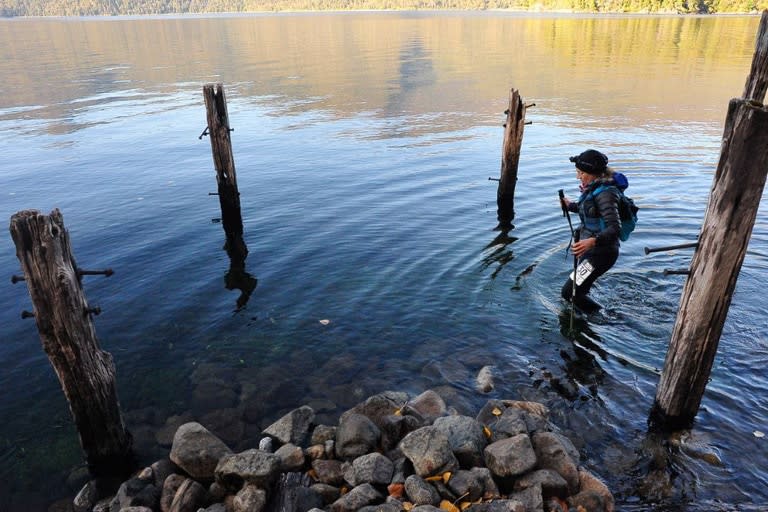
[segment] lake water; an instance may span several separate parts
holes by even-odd
[[[758,21],[756,17],[563,16],[452,12],[448,13],[349,13],[94,19],[17,19],[0,21],[0,74],[5,85],[0,101],[0,212],[7,220],[20,209],[62,210],[79,266],[89,269],[114,268],[114,277],[85,277],[85,295],[104,312],[94,320],[101,347],[114,356],[121,403],[143,461],[163,454],[154,437],[176,414],[206,422],[234,448],[255,447],[259,430],[291,408],[310,403],[327,423],[365,397],[391,388],[415,394],[437,388],[458,411],[474,415],[488,398],[533,399],[549,405],[553,421],[578,444],[588,467],[608,481],[621,510],[744,510],[768,504],[768,440],[757,436],[768,429],[768,328],[764,287],[768,261],[768,213],[763,200],[696,425],[668,447],[668,468],[658,471],[647,423],[685,277],[663,275],[664,269],[688,267],[690,249],[645,255],[642,249],[694,241],[703,219],[729,99],[741,96],[750,65]],[[20,268],[8,230],[0,239],[0,266],[5,284],[0,299],[0,510],[44,510],[50,501],[75,494],[82,457],[67,406],[32,321],[19,318],[32,305],[25,285],[9,283]],[[631,179],[629,193],[641,207],[639,225],[614,269],[600,280],[593,296],[606,306],[600,314],[578,321],[578,337],[569,336],[569,311],[558,295],[571,265],[565,254],[570,232],[557,202],[558,188],[574,197],[577,184],[569,157],[589,147],[599,148]],[[201,134],[206,125],[202,86],[221,81],[226,91],[248,254],[244,276],[231,283],[220,217],[210,144]],[[496,232],[496,186],[506,107],[513,86],[529,104],[516,195],[514,229]],[[496,389],[486,395],[475,389],[475,376],[483,365],[494,365]],[[242,289],[251,289],[244,308],[236,308]]]

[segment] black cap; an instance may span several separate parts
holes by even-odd
[[[608,158],[605,154],[593,149],[589,149],[578,155],[570,157],[569,160],[574,163],[576,167],[582,171],[592,175],[601,175],[607,170]]]

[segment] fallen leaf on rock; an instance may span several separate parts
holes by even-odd
[[[497,407],[496,407],[492,410],[492,414],[495,416],[500,416],[502,415],[502,411]]]
[[[315,470],[313,469],[309,469],[307,472],[307,474],[312,480],[317,481],[318,481],[318,476]]]
[[[490,429],[486,426],[483,426],[483,432],[488,439],[489,439],[492,437],[492,433]]]
[[[459,508],[449,501],[445,500],[442,500],[440,504],[440,509],[448,512],[460,512]]]
[[[403,502],[402,505],[403,509],[407,512],[413,509],[414,508],[414,504],[410,502]]]
[[[391,483],[387,488],[389,495],[395,498],[400,498],[403,496],[404,488],[404,484],[400,483]]]

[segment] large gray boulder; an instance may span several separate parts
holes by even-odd
[[[310,406],[302,406],[290,412],[265,429],[263,433],[277,439],[282,444],[286,444],[290,443],[298,446],[302,446],[308,437],[311,425],[315,417],[315,412]]]
[[[536,456],[538,460],[539,468],[544,469],[550,469],[556,471],[566,482],[568,486],[568,494],[573,495],[579,493],[579,477],[577,464],[572,457],[573,452],[571,442],[563,442],[563,436],[550,432],[540,432],[532,435],[532,441]]]
[[[383,495],[376,490],[372,485],[367,483],[356,487],[330,505],[331,512],[355,512],[364,507],[375,503],[383,499]]]
[[[177,430],[173,440],[170,456],[171,461],[183,470],[194,479],[205,481],[213,479],[216,466],[221,458],[232,453],[225,443],[200,424],[195,422],[190,422],[180,426]]]
[[[433,505],[437,506],[440,502],[441,498],[436,488],[417,475],[411,475],[406,480],[404,485],[405,491],[413,504],[417,506],[422,505]]]
[[[483,431],[482,425],[473,418],[466,416],[447,416],[437,418],[434,423],[434,426],[446,435],[452,450],[462,468],[470,468],[484,465],[483,451],[487,443],[487,439]]]
[[[519,434],[519,435],[497,441],[487,446],[484,451],[484,456],[486,465],[491,471],[495,475],[502,478],[513,477],[524,474],[532,469],[536,466],[537,460],[530,438],[525,434]]]
[[[338,426],[336,433],[336,437],[335,450],[338,457],[344,460],[350,460],[366,454],[375,451],[381,437],[381,431],[368,417],[360,414],[350,414],[342,417]]]
[[[375,452],[358,457],[354,460],[349,471],[349,478],[345,478],[351,485],[356,486],[364,483],[368,483],[385,486],[391,482],[394,471],[394,465],[392,461],[380,453]]]
[[[433,426],[427,426],[414,431],[405,436],[398,447],[401,451],[412,463],[416,474],[423,477],[431,476],[458,469],[459,463],[453,453],[447,436],[440,430]]]
[[[262,489],[269,489],[280,474],[280,459],[277,455],[254,449],[223,457],[215,469],[216,482],[226,489],[236,491],[240,489],[244,484],[251,484]]]

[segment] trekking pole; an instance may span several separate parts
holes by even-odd
[[[571,278],[572,282],[571,310],[570,313],[570,331],[573,332],[575,303],[576,283],[575,284],[577,265],[577,259],[574,254],[574,260],[573,273]],[[563,215],[567,218],[571,234],[571,243],[569,243],[569,248],[575,240],[575,234],[567,207],[564,201],[564,190],[559,188],[558,193],[560,199],[561,207],[563,211]],[[567,255],[568,248],[567,247],[566,253]]]

